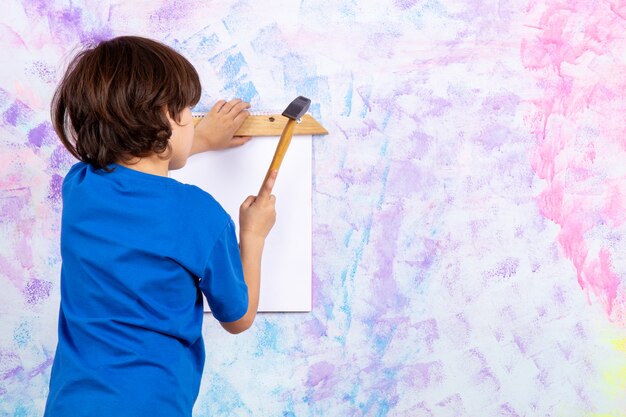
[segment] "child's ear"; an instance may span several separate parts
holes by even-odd
[[[174,118],[172,116],[169,112],[167,105],[163,106],[162,110],[165,114],[167,118],[170,122],[170,123],[175,122]]]
[[[187,125],[190,122],[183,123],[183,119],[185,114],[185,109],[175,116],[171,114],[170,113],[167,108],[167,106],[163,106],[163,111],[165,114],[168,120],[172,126],[173,127],[174,125],[181,126]],[[191,115],[191,107],[189,107],[189,111]]]
[[[171,115],[166,105],[165,107],[164,105],[163,110],[171,126],[173,127],[176,125],[180,126],[180,123],[175,119],[173,115]]]

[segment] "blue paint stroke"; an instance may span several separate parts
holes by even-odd
[[[349,247],[349,243],[354,232],[354,229],[349,229],[345,235],[344,237],[344,241],[343,242],[345,247]]]
[[[258,92],[254,85],[251,81],[246,81],[248,82],[243,83],[238,86],[236,91],[235,96],[242,99],[243,101],[250,102],[254,100],[258,96]]]
[[[261,327],[257,342],[257,349],[255,353],[257,357],[261,356],[268,350],[277,350],[277,341],[280,333],[280,329],[278,325],[273,322],[269,320],[263,320],[259,327]]]
[[[235,46],[226,50],[209,58],[209,62],[219,68],[218,75],[223,82],[223,90],[231,94],[235,97],[243,99],[245,101],[251,102],[258,97],[258,91],[252,82],[248,79],[247,72],[247,63],[242,53],[235,50]]]
[[[219,74],[222,78],[231,79],[236,79],[239,75],[243,66],[247,64],[242,54],[239,52],[233,55],[228,55],[224,63],[219,72]]]
[[[30,342],[32,338],[31,333],[32,327],[29,322],[25,321],[21,321],[14,331],[13,338],[14,341],[19,348],[24,348]]]
[[[350,82],[347,93],[346,94],[344,100],[344,110],[341,115],[344,116],[350,116],[352,108],[353,90],[354,77],[352,73],[350,75]]]
[[[390,168],[390,165],[387,165],[384,170],[383,173],[381,180],[382,180],[382,188],[380,196],[378,202],[377,201],[377,206],[379,209],[382,208],[382,204],[383,204],[386,192]]]
[[[201,415],[241,415],[240,412],[246,410],[248,415],[252,415],[251,410],[246,406],[238,392],[232,386],[227,380],[222,377],[217,373],[211,372],[208,376],[206,372],[203,378],[205,378],[211,381],[201,400],[196,405],[198,411],[202,411]]]

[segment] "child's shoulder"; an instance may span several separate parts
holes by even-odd
[[[184,183],[179,182],[179,183],[190,197],[190,198],[196,202],[206,206],[215,206],[215,208],[222,208],[219,202],[209,193],[196,185]]]
[[[186,209],[203,217],[210,218],[213,220],[221,219],[226,220],[230,217],[221,204],[208,192],[195,185],[183,183],[179,183],[185,190]]]
[[[87,169],[89,165],[85,162],[79,161],[72,165],[69,170],[65,176],[66,181],[81,171],[83,171]]]

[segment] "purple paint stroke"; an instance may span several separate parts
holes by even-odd
[[[495,278],[497,282],[503,280],[501,279],[509,278],[515,275],[519,266],[519,259],[517,258],[509,257],[504,260],[498,263],[496,267],[485,274],[486,277]]]
[[[45,62],[41,61],[35,61],[32,66],[30,71],[34,74],[38,76],[39,79],[48,84],[54,84],[56,81],[56,71],[52,67],[48,66]]]
[[[55,358],[52,357],[48,358],[43,362],[28,372],[28,378],[31,379],[40,374],[44,372],[53,364],[54,359]]]
[[[303,323],[304,331],[306,336],[313,339],[318,339],[327,336],[327,325],[316,317],[314,317],[309,320]]]
[[[368,168],[356,170],[353,168],[346,168],[338,169],[335,175],[338,178],[346,185],[346,188],[350,187],[354,184],[366,183],[370,183],[373,178],[380,176],[379,170],[374,167],[368,167]]]
[[[559,349],[563,355],[564,358],[569,361],[570,360],[573,348],[570,344],[566,345],[560,342],[556,342]]]
[[[366,320],[366,323],[371,327],[373,339],[376,347],[378,351],[378,355],[381,356],[394,338],[399,332],[399,331],[405,333],[406,325],[409,319],[409,318],[405,316],[403,317],[395,317],[387,319],[375,318]]]
[[[31,116],[32,116],[33,112],[26,104],[16,99],[11,106],[4,112],[3,117],[4,122],[10,125],[15,126],[24,121]]]
[[[425,112],[424,112],[423,116],[430,117],[442,117],[446,111],[452,108],[452,103],[448,100],[438,97],[433,97],[428,100],[428,105],[431,107]]]
[[[327,252],[327,245],[335,240],[334,230],[328,225],[318,225],[314,221],[312,236],[312,258],[317,259]],[[318,271],[319,267],[314,261],[312,271],[312,302],[313,310],[317,311],[324,306],[323,301],[332,299],[329,286],[324,285],[324,277],[321,277]],[[315,212],[313,218],[316,219]],[[315,191],[313,195],[315,199]],[[313,206],[315,209],[315,204]]]
[[[325,361],[321,361],[314,364],[310,366],[306,386],[317,386],[321,382],[325,381],[331,376],[332,376],[335,370],[335,366]]]
[[[335,387],[339,380],[337,376],[336,370],[334,365],[326,361],[322,361],[311,365],[306,383],[306,386],[309,387],[312,394],[308,395],[309,400],[315,402],[333,396],[336,390]]]
[[[5,90],[1,88],[0,89],[0,105],[3,105],[13,99],[12,94],[9,93]]]
[[[427,407],[424,402],[421,402],[407,410],[405,412],[402,416],[423,417],[435,417],[435,416],[431,409]]]
[[[471,349],[469,352],[471,358],[473,358],[477,360],[479,364],[479,369],[474,375],[475,380],[480,384],[490,381],[494,384],[494,392],[500,389],[501,385],[499,381],[496,377],[491,369],[488,365],[485,356],[476,349]]]
[[[54,4],[48,1],[28,0],[22,2],[25,11],[31,20],[37,20],[43,18],[48,20],[48,24],[50,28],[50,33],[57,43],[75,43],[77,40],[84,45],[88,46],[99,43],[100,41],[112,38],[113,34],[108,21],[111,13],[107,14],[107,22],[102,22],[97,18],[93,21],[89,21],[83,17],[83,9],[70,5],[69,7],[59,8]]]
[[[48,17],[52,27],[59,27],[61,26],[67,30],[68,29],[75,33],[79,33],[82,32],[81,19],[82,21],[82,12],[80,8],[74,8],[70,7],[55,13],[51,13]]]
[[[21,217],[20,214],[24,208],[28,208],[31,201],[31,189],[27,187],[15,187],[15,188],[0,190],[0,222],[2,222],[6,219],[17,219]]]
[[[443,364],[438,361],[435,362],[419,363],[407,365],[403,371],[407,374],[401,378],[403,381],[413,388],[420,390],[431,388],[441,385],[445,378]]]
[[[189,2],[178,0],[172,0],[174,1],[163,2],[164,5],[152,13],[149,17],[150,22],[156,27],[157,31],[164,32],[169,32],[179,28],[181,24],[194,10],[193,5]]]
[[[508,403],[503,403],[505,404],[501,404],[499,408],[502,412],[500,415],[504,417],[520,417],[520,413],[519,415]]]
[[[37,14],[37,17],[43,16],[51,12],[52,2],[45,0],[21,0],[22,7],[23,7],[28,17],[32,19],[37,18],[32,14]]]
[[[491,124],[485,126],[475,139],[475,141],[481,144],[488,151],[493,151],[499,149],[504,144],[510,142],[510,138],[516,136],[516,133],[512,131],[510,127],[502,124]]]
[[[3,374],[2,379],[5,380],[13,377],[24,370],[24,369],[21,365],[19,366],[14,368],[7,371]]]
[[[406,157],[406,161],[418,160],[422,158],[428,151],[434,141],[433,137],[420,131],[415,131],[409,134],[410,140],[410,145],[406,151],[407,152]]]
[[[50,122],[46,121],[38,125],[29,131],[28,136],[28,142],[36,148],[40,148],[44,144],[53,144],[56,140],[56,135],[52,126]]]
[[[399,397],[397,391],[398,379],[396,376],[402,367],[399,365],[391,367],[383,367],[379,358],[374,363],[362,369],[362,371],[370,375],[369,377],[371,382],[367,387],[367,391],[373,393],[375,397],[381,396],[386,399],[387,403],[392,406],[397,404]]]
[[[400,33],[386,30],[388,31],[369,33],[367,37],[367,42],[377,46],[376,48],[368,48],[360,50],[358,57],[364,61],[372,60],[375,56],[378,59],[383,58],[394,59],[394,50],[393,46],[397,43],[397,39],[400,37]]]
[[[395,6],[403,10],[406,10],[412,7],[416,4],[417,0],[395,0],[394,2]]]
[[[12,352],[0,351],[0,379],[5,380],[13,377],[24,369],[22,365],[20,357],[16,354]]]
[[[549,385],[548,379],[549,371],[539,365],[538,361],[535,358],[533,361],[539,372],[536,378],[536,379],[542,386],[546,387],[550,386]]]
[[[52,286],[51,282],[38,279],[32,279],[27,283],[23,292],[27,303],[32,305],[41,302],[49,297]]]
[[[447,411],[453,411],[447,414],[452,415],[458,416],[467,415],[464,407],[462,398],[460,394],[456,393],[456,394],[450,396],[435,404],[436,406],[444,409]]]
[[[548,310],[543,306],[537,306],[536,308],[537,314],[539,318],[543,318],[547,316]]]
[[[479,383],[482,384],[488,381],[491,381],[494,385],[494,390],[492,391],[499,391],[501,386],[500,382],[499,381],[494,374],[491,369],[487,367],[488,368],[482,368],[478,373],[476,376]]]
[[[502,319],[505,322],[512,323],[516,321],[517,317],[513,308],[511,305],[505,305],[500,311],[500,315]]]
[[[418,269],[419,276],[415,278],[417,285],[421,284],[425,278],[426,272],[433,264],[439,252],[440,246],[439,241],[427,238],[420,239],[424,248],[417,256],[416,259],[408,260],[404,261],[409,265]]]
[[[493,336],[496,341],[500,343],[501,342],[503,341],[504,337],[504,331],[500,328],[493,330]]]
[[[22,268],[26,270],[31,270],[33,267],[32,234],[32,228],[34,224],[34,220],[31,216],[20,225],[21,233],[14,247],[14,252],[17,260]]]
[[[436,179],[432,173],[432,170],[421,168],[415,161],[407,160],[405,161],[395,161],[390,164],[390,169],[388,181],[388,187],[386,193],[388,202],[396,204],[396,201],[403,201],[407,196],[414,195],[421,195],[430,191],[436,184]]]
[[[48,161],[51,169],[65,169],[74,164],[78,162],[62,144],[58,144],[50,156]]]
[[[54,202],[61,202],[62,185],[65,178],[57,174],[53,174],[50,183],[50,190],[48,198]]]
[[[376,245],[374,252],[374,258],[378,267],[373,275],[371,297],[371,304],[376,314],[387,311],[399,312],[408,305],[409,299],[406,295],[401,293],[398,289],[393,271],[393,267],[397,253],[396,244],[399,234],[402,221],[404,217],[402,204],[398,203],[397,204],[388,206],[374,215],[372,223],[376,225],[381,237]]]
[[[521,101],[520,97],[514,94],[506,92],[506,93],[494,94],[484,99],[482,103],[482,109],[484,114],[493,115],[501,115],[514,116]]]
[[[587,409],[592,409],[593,405],[592,404],[591,398],[589,396],[587,392],[586,385],[586,381],[581,381],[577,383],[577,384],[574,388],[575,392],[578,397],[584,404]]]
[[[514,341],[521,353],[525,355],[527,353],[528,341],[519,336],[515,335],[513,339]]]
[[[416,330],[417,335],[416,335],[418,343],[425,346],[427,353],[434,353],[434,344],[439,338],[439,334],[437,322],[435,319],[429,319],[427,320],[416,323],[411,326]]]
[[[453,337],[453,342],[458,345],[462,346],[467,344],[470,336],[471,331],[471,327],[469,322],[463,313],[458,313],[453,320],[454,326],[447,325],[446,328],[453,329],[454,335],[449,337]]]
[[[22,269],[15,266],[13,261],[7,261],[7,258],[1,255],[0,256],[0,271],[2,271],[2,275],[8,279],[12,283],[14,287],[20,290],[24,289],[24,276],[22,272]]]

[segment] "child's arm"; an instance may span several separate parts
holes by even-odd
[[[274,170],[257,197],[249,196],[240,207],[240,251],[244,277],[248,290],[248,310],[242,318],[233,322],[221,322],[222,327],[232,334],[241,333],[250,327],[255,319],[258,308],[260,283],[261,261],[265,240],[276,220],[275,201],[275,196],[271,194],[278,173]]]
[[[228,102],[222,100],[218,101],[215,105],[196,126],[190,156],[194,154],[211,150],[225,149],[242,145],[251,139],[251,137],[237,137],[233,136],[249,115],[248,109],[250,104],[239,99],[235,99]]]

